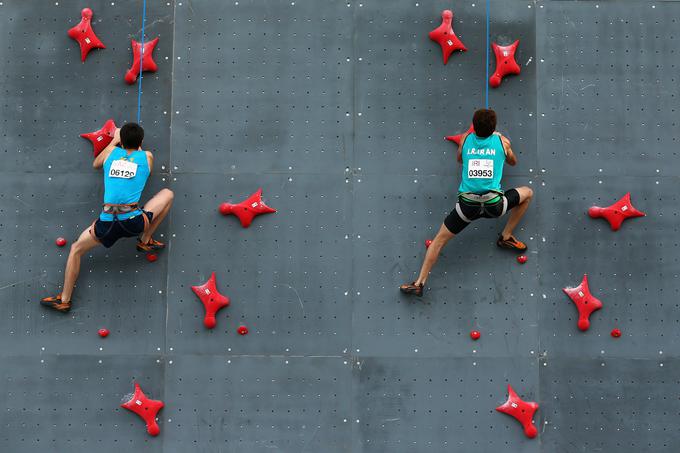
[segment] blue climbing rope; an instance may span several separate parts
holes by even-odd
[[[141,123],[141,107],[142,85],[142,74],[144,51],[144,36],[145,32],[146,10],[146,0],[143,0],[143,7],[142,22],[140,48],[140,64],[138,82],[138,89],[137,112],[137,123]]]
[[[486,0],[486,62],[485,69],[486,67],[485,90],[485,108],[489,108],[489,58],[490,36],[490,29],[489,25],[490,19],[490,0]]]

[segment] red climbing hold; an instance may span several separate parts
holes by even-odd
[[[55,243],[58,247],[62,247],[66,245],[67,244],[67,240],[66,239],[62,237],[58,237],[55,241]]]
[[[93,48],[105,48],[105,46],[99,39],[94,32],[91,25],[91,21],[93,14],[92,10],[89,8],[84,8],[81,12],[82,19],[81,19],[80,23],[68,30],[68,36],[77,41],[79,44],[81,52],[81,61],[85,61],[88,54]]]
[[[465,134],[474,133],[474,129],[472,124],[471,124],[467,131],[456,135],[448,136],[445,137],[446,140],[454,142],[457,146],[461,146],[461,141],[463,137]]]
[[[148,434],[156,436],[160,433],[160,429],[156,421],[157,412],[164,407],[164,403],[161,401],[149,399],[143,392],[138,383],[135,383],[135,392],[131,399],[120,406],[131,411],[140,416],[145,421]]]
[[[535,413],[539,408],[538,404],[534,402],[526,402],[519,397],[510,385],[508,385],[508,399],[504,404],[496,408],[496,410],[511,416],[518,420],[523,427],[525,435],[530,438],[536,437],[538,433],[537,427],[533,424],[533,417]]]
[[[481,333],[479,331],[475,330],[474,330],[470,332],[470,335],[471,339],[475,340],[475,341],[479,339],[481,337]]]
[[[621,333],[620,329],[616,328],[611,331],[611,336],[615,338],[620,338],[622,333]]]
[[[153,262],[157,261],[158,258],[156,254],[150,253],[146,255],[146,258],[148,262]]]
[[[107,337],[109,334],[110,333],[108,329],[104,328],[98,330],[98,335],[103,338]]]
[[[638,210],[632,206],[629,192],[613,205],[604,208],[596,206],[589,208],[588,213],[591,218],[605,218],[609,223],[613,231],[616,231],[620,228],[623,221],[628,218],[641,217],[646,215],[645,213]]]
[[[574,288],[564,288],[563,290],[572,300],[578,309],[579,315],[579,319],[577,325],[579,329],[583,331],[588,330],[590,323],[589,318],[591,313],[603,307],[603,305],[600,300],[596,298],[590,293],[587,276],[584,274],[583,279],[580,285]]]
[[[492,45],[496,59],[496,69],[492,76],[489,79],[489,83],[491,87],[496,88],[500,85],[502,80],[506,75],[515,74],[520,74],[520,68],[515,59],[515,53],[519,43],[519,39],[509,46],[500,46],[494,42]]]
[[[219,210],[222,215],[227,215],[232,214],[238,217],[243,227],[246,228],[250,226],[254,217],[261,214],[274,213],[276,210],[267,206],[262,200],[262,188],[259,189],[245,200],[237,204],[223,203],[219,205]]]
[[[517,257],[517,259],[518,263],[523,264],[527,262],[528,260],[527,256],[525,255],[521,255]]]
[[[432,240],[428,239],[426,240],[425,241],[425,245],[426,249],[432,244]]]
[[[80,136],[91,141],[93,145],[93,149],[95,157],[103,151],[113,139],[116,129],[117,129],[113,119],[109,119],[101,129],[93,132],[81,134]]]
[[[237,330],[238,334],[243,335],[244,335],[248,334],[248,329],[246,326],[240,325]]]
[[[443,61],[446,65],[450,55],[455,51],[465,51],[467,50],[465,46],[455,34],[452,28],[453,12],[450,10],[444,10],[442,13],[442,21],[441,25],[429,33],[430,39],[436,42],[441,46],[443,55]]]
[[[207,282],[199,286],[192,286],[192,289],[202,302],[205,308],[204,324],[206,328],[213,329],[216,325],[216,319],[215,317],[218,310],[229,305],[230,299],[217,291],[215,273],[214,271]]]
[[[131,40],[133,55],[133,66],[125,73],[125,79],[126,83],[131,84],[135,83],[140,73],[140,60],[141,54],[143,54],[142,63],[142,71],[148,71],[153,72],[157,71],[157,66],[153,59],[153,52],[155,47],[159,40],[159,38],[155,38],[154,40],[145,42],[143,51],[141,51],[141,44],[135,40]]]

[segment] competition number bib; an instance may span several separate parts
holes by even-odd
[[[494,169],[493,160],[489,159],[471,159],[468,163],[468,178],[473,179],[492,179],[494,175]]]
[[[113,161],[109,171],[109,177],[116,178],[120,178],[129,179],[135,177],[138,165],[135,163],[124,160],[117,160]]]

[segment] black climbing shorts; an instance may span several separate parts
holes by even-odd
[[[483,203],[473,202],[460,195],[454,210],[445,219],[444,224],[451,233],[458,234],[473,221],[480,218],[497,218],[502,216],[508,211],[519,205],[520,199],[518,191],[514,188],[508,190],[498,197],[497,201]]]
[[[118,239],[122,238],[138,236],[144,232],[145,224],[144,215],[146,215],[150,224],[153,217],[153,212],[142,211],[142,213],[130,218],[124,220],[110,221],[104,221],[97,219],[94,224],[93,232],[95,237],[104,247],[108,248],[112,246]]]

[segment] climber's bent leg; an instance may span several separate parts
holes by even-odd
[[[64,282],[62,292],[62,302],[71,302],[72,292],[79,274],[81,258],[86,252],[100,245],[99,241],[92,235],[89,227],[87,230],[83,231],[77,241],[72,244],[66,266]]]
[[[173,203],[174,193],[168,188],[162,190],[146,203],[143,209],[144,211],[152,214],[152,219],[146,231],[140,236],[140,240],[137,245],[137,249],[141,251],[147,251],[156,250],[164,247],[164,244],[152,239],[152,235],[160,225],[168,213]]]
[[[430,272],[437,260],[443,248],[454,236],[458,234],[473,220],[477,218],[478,211],[471,210],[459,201],[456,205],[456,207],[446,218],[432,242],[428,248],[418,277],[414,282],[401,285],[400,290],[407,294],[413,294],[418,296],[422,296],[425,284],[429,276]]]
[[[513,236],[514,230],[526,212],[533,197],[533,190],[528,187],[524,186],[506,191],[504,195],[507,201],[507,210],[510,211],[510,216],[506,225],[499,237],[497,243],[499,247],[520,251],[526,250],[527,246]]]
[[[89,228],[82,232],[78,240],[71,245],[70,251],[66,265],[62,292],[58,296],[44,298],[40,303],[44,305],[64,313],[70,309],[73,290],[79,274],[81,259],[84,254],[100,244]]]
[[[413,283],[417,286],[424,285],[428,278],[430,272],[437,260],[443,248],[455,235],[447,228],[445,224],[442,224],[437,234],[428,248],[427,248],[426,253],[420,272],[418,279]]]

